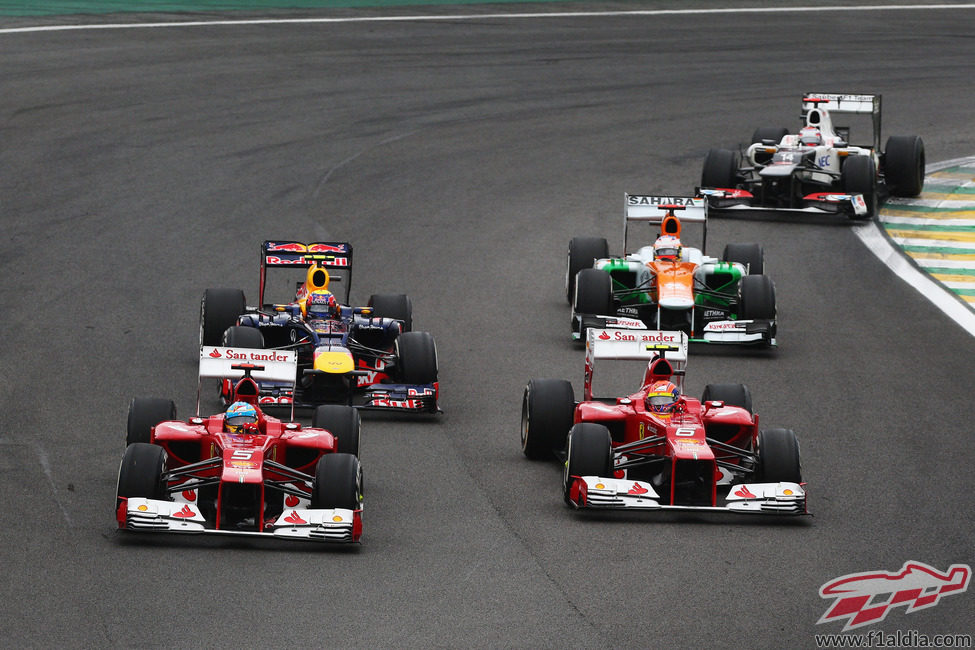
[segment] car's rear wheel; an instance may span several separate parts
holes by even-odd
[[[726,149],[711,149],[706,156],[703,167],[701,181],[701,186],[707,188],[715,188],[734,189],[737,185],[738,163],[738,157],[736,152]]]
[[[413,309],[411,300],[406,294],[375,294],[370,296],[367,305],[373,308],[373,315],[377,317],[390,318],[403,321],[403,332],[408,332],[412,330],[412,313]]]
[[[201,302],[200,323],[200,345],[219,346],[223,335],[226,329],[236,324],[238,317],[246,311],[246,303],[243,291],[238,289],[212,289],[206,289]]]
[[[259,329],[252,327],[235,325],[227,329],[224,333],[221,344],[225,347],[251,349],[264,349],[264,343],[263,335]]]
[[[756,480],[770,483],[785,482],[802,483],[799,446],[796,434],[790,429],[768,429],[759,432],[758,439],[758,460],[756,470]]]
[[[314,412],[312,420],[312,427],[328,430],[336,439],[336,452],[345,453],[358,457],[360,445],[360,426],[361,422],[358,410],[349,405],[319,405]]]
[[[166,470],[167,456],[166,451],[158,445],[137,442],[127,446],[120,465],[117,486],[117,497],[137,497],[162,500],[167,496],[163,479]]]
[[[923,141],[917,136],[892,136],[887,139],[884,157],[884,175],[889,191],[893,196],[902,197],[913,197],[919,195],[923,188],[925,169],[925,153]]]
[[[742,278],[740,285],[740,292],[738,318],[742,320],[774,320],[776,315],[776,307],[774,285],[769,277],[762,275],[750,275]]]
[[[433,336],[427,332],[407,332],[402,334],[396,339],[397,375],[404,384],[430,384],[437,381],[438,373],[438,360],[436,346]]]
[[[572,303],[575,292],[576,275],[580,270],[592,268],[595,260],[608,258],[608,244],[606,238],[584,237],[575,237],[570,241],[567,253],[567,268],[565,280],[566,296],[568,303]]]
[[[178,417],[175,404],[172,400],[157,398],[132,398],[128,409],[126,444],[130,445],[134,443],[151,443],[151,429],[160,422],[174,420]]]
[[[549,459],[564,448],[567,433],[572,426],[575,404],[573,387],[569,381],[558,379],[531,379],[525,389],[523,397],[521,425],[521,440],[523,452],[527,458],[534,460]]]
[[[570,495],[574,476],[590,476],[611,477],[613,472],[613,458],[610,432],[606,426],[594,423],[578,423],[570,429],[567,439],[567,456],[563,478],[563,493],[566,503],[571,503]]]
[[[759,244],[751,243],[729,243],[725,247],[722,259],[727,262],[735,262],[745,265],[748,269],[748,275],[760,275],[764,273],[764,253],[763,249]]]
[[[746,410],[749,414],[753,414],[752,397],[749,388],[743,384],[737,384],[724,383],[720,384],[707,384],[702,395],[702,404],[708,401],[722,401],[725,405],[740,407]]]
[[[360,508],[362,493],[362,474],[360,462],[354,455],[343,453],[330,453],[321,457],[317,464],[311,500],[311,509],[326,509],[341,508],[353,510]]]
[[[843,163],[842,172],[842,179],[845,193],[862,193],[867,209],[864,215],[853,215],[859,219],[870,219],[875,216],[877,209],[877,175],[875,163],[870,156],[851,156]]]

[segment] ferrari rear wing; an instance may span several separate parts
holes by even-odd
[[[659,356],[664,356],[677,372],[683,372],[688,358],[688,339],[686,333],[679,331],[670,331],[630,329],[603,329],[591,327],[587,330],[584,387],[584,401],[592,400],[592,381],[596,360],[650,361]]]
[[[817,108],[825,109],[832,114],[859,114],[872,116],[873,128],[874,149],[880,152],[881,130],[881,112],[882,96],[869,94],[809,93],[804,93],[802,100],[802,113],[801,118],[805,121],[808,111]]]
[[[293,389],[296,383],[297,365],[297,354],[295,350],[233,348],[214,346],[201,346],[198,379],[197,412],[199,414],[201,386],[204,378],[229,379],[240,379],[246,376],[257,382],[275,382],[284,384]]]
[[[625,197],[623,243],[624,256],[627,252],[628,228],[630,222],[642,222],[652,224],[662,224],[668,215],[673,215],[680,223],[701,223],[704,227],[704,240],[702,244],[702,250],[706,249],[707,219],[707,200],[701,197],[662,196],[644,195],[633,195],[626,193]]]

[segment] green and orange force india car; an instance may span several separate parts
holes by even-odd
[[[557,379],[531,379],[523,396],[521,438],[522,448],[527,458],[542,460],[556,457],[564,462],[563,497],[571,507],[584,509],[687,510],[773,515],[806,515],[806,493],[801,476],[798,441],[793,431],[786,429],[760,429],[747,386],[739,384],[709,384],[700,401],[683,394],[683,376],[687,355],[687,339],[683,332],[589,328],[588,332],[583,402],[575,402],[571,382]],[[594,368],[607,360],[647,361],[639,390],[623,397],[597,397],[593,388]],[[667,412],[659,410],[659,386],[666,385]]]
[[[765,265],[763,247],[753,243],[727,243],[721,259],[706,255],[708,207],[705,198],[638,195],[625,194],[623,248],[621,255],[609,256],[607,241],[602,238],[574,237],[568,246],[565,283],[567,300],[572,304],[572,338],[583,341],[588,327],[639,327],[684,331],[692,342],[768,346],[776,345],[776,310],[774,284],[764,273]],[[667,238],[681,239],[677,254],[662,258],[654,244],[630,248],[628,242],[632,223],[650,224],[657,244]],[[682,224],[700,224],[703,232],[701,249],[687,245],[682,238]]]

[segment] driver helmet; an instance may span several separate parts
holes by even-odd
[[[256,408],[249,403],[240,401],[232,404],[227,410],[225,414],[224,425],[224,431],[232,433],[241,433],[250,424],[256,424],[258,420],[258,416]]]
[[[311,292],[306,301],[306,318],[310,320],[320,319],[325,320],[333,318],[338,315],[338,304],[332,292],[321,290]]]
[[[799,134],[799,141],[801,146],[818,146],[822,144],[822,135],[819,129],[812,127],[804,127]]]
[[[674,409],[680,397],[680,389],[672,382],[665,380],[655,381],[648,389],[645,400],[645,405],[647,410],[656,414],[669,415]]]
[[[654,260],[680,261],[681,257],[681,242],[677,237],[670,235],[665,235],[658,238],[654,244]]]

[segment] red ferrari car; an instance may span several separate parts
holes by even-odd
[[[228,411],[207,417],[198,415],[178,421],[172,400],[136,398],[131,403],[128,416],[127,446],[118,474],[116,515],[119,528],[129,531],[240,535],[326,542],[359,542],[361,534],[362,476],[359,460],[359,414],[352,406],[322,405],[316,409],[310,429],[294,421],[283,421],[263,413],[258,405],[258,381],[294,382],[297,365],[295,351],[267,350],[202,346],[199,378],[236,378],[232,403]]]
[[[750,391],[742,384],[709,384],[700,401],[683,393],[683,378],[687,355],[687,338],[685,333],[636,329],[588,329],[583,401],[576,403],[571,382],[555,379],[532,379],[526,387],[523,400],[521,436],[523,452],[529,459],[564,458],[563,493],[571,507],[655,510],[695,510],[801,516],[806,513],[806,494],[801,477],[798,442],[793,431],[786,429],[759,429],[758,415],[753,412]],[[648,362],[639,390],[623,398],[593,397],[593,375],[597,362],[610,359]]]

